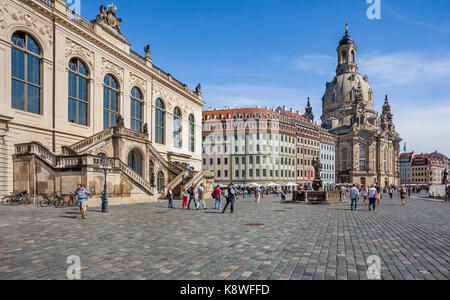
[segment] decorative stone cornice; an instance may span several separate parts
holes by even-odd
[[[66,40],[66,44],[65,55],[67,59],[67,57],[78,56],[84,59],[90,66],[92,70],[94,69],[95,59],[95,52],[90,50],[87,48],[80,45],[72,40],[68,38]]]
[[[40,25],[36,19],[32,14],[25,12],[17,10],[16,11],[12,11],[9,13],[12,19],[20,23],[24,24],[28,27],[38,30],[42,35],[46,37],[51,47],[53,43],[53,32],[51,27],[46,25]],[[3,8],[3,9],[7,9],[5,10],[8,11],[8,9],[4,3]],[[2,27],[6,27],[6,24],[3,24]]]
[[[102,60],[102,77],[104,77],[107,73],[111,73],[117,77],[117,78],[120,82],[121,86],[123,86],[124,71],[125,70],[112,62],[104,58]]]
[[[147,86],[147,82],[139,77],[130,72],[129,82],[129,86],[131,87],[136,86],[140,88],[144,94],[146,94]]]

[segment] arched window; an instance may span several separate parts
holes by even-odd
[[[356,57],[355,58],[355,53],[353,50],[351,53],[351,62],[354,63],[355,63]]]
[[[154,165],[153,161],[150,160],[149,165],[149,176],[151,180],[153,174],[154,177]]]
[[[155,142],[161,144],[165,144],[165,107],[164,103],[161,99],[157,99],[156,101],[155,118]]]
[[[15,32],[11,39],[12,45],[11,52],[12,98],[12,108],[18,109],[37,114],[41,114],[41,62],[42,58],[41,51],[36,41],[24,32]]]
[[[68,100],[68,120],[69,122],[87,126],[88,114],[88,95],[89,75],[86,67],[80,60],[76,58],[72,58],[70,61],[68,66],[69,70],[69,79]]]
[[[337,94],[333,93],[332,98],[332,103],[335,103],[336,101],[336,95]]]
[[[195,119],[193,115],[191,114],[189,117],[189,148],[191,152],[195,152]]]
[[[176,148],[181,148],[182,146],[182,129],[181,120],[182,114],[181,116],[181,111],[177,106],[174,111],[173,128],[173,146]]]
[[[143,115],[142,110],[143,112],[142,106],[143,108],[143,99],[141,91],[137,88],[133,87],[131,91],[131,109],[130,113],[131,119],[131,125],[130,129],[135,131],[140,132],[142,131]]]
[[[104,129],[116,126],[116,119],[119,113],[119,86],[117,81],[111,74],[107,74],[104,79]]]
[[[361,145],[360,148],[360,161],[359,165],[360,167],[360,171],[366,171],[366,147],[363,145]]]
[[[360,148],[360,157],[361,159],[365,159],[366,157],[366,147],[363,145],[361,145]]]
[[[342,51],[341,56],[341,62],[343,63],[347,63],[348,61],[347,53],[346,51]]]
[[[129,152],[128,157],[128,167],[133,170],[138,174],[141,176],[142,176],[142,155],[137,150],[133,150]]]
[[[357,93],[355,89],[352,89],[351,94],[351,100],[354,101],[356,100]]]
[[[161,192],[163,190],[164,186],[164,174],[160,171],[159,173],[158,171],[157,182],[157,186],[158,192]]]

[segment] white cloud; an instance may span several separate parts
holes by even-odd
[[[403,106],[393,107],[394,121],[397,130],[408,146],[408,151],[414,151],[417,153],[429,153],[437,150],[448,155],[450,154],[450,98],[429,107],[418,106],[408,107]]]
[[[255,105],[267,106],[270,108],[286,105],[296,110],[304,111],[307,101],[307,97],[311,97],[312,104],[318,112],[322,109],[319,95],[324,92],[319,90],[302,90],[293,88],[289,88],[272,85],[253,85],[241,84],[219,85],[209,85],[205,84],[204,93],[204,100],[208,103],[206,105],[218,108],[226,106],[236,107],[237,106],[257,106]]]
[[[359,68],[362,74],[368,74],[375,86],[387,86],[404,85],[420,83],[421,84],[447,81],[447,85],[450,80],[450,54],[445,54],[425,55],[412,52],[400,52],[382,55],[375,53],[362,56],[359,60]]]

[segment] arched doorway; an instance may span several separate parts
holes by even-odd
[[[360,177],[360,182],[361,186],[366,186],[366,182],[367,184],[366,179],[367,178],[363,177],[361,179]]]
[[[143,171],[142,164],[142,154],[137,150],[131,150],[128,155],[128,167],[133,170],[139,175],[142,176],[143,174],[142,169]]]

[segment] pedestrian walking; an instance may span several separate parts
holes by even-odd
[[[193,183],[191,187],[190,187],[188,191],[189,197],[189,201],[187,207],[188,210],[190,210],[190,206],[192,199],[194,203],[194,207],[196,207],[198,211],[198,208],[195,196],[195,186]]]
[[[222,206],[222,199],[221,201],[222,192],[218,184],[215,189],[213,194],[215,201],[215,208],[216,210],[220,210]]]
[[[173,192],[171,188],[169,188],[168,193],[168,197],[169,201],[168,204],[168,208],[174,209],[172,208],[174,208],[173,205]]]
[[[378,184],[376,187],[377,193],[377,198],[378,206],[380,205],[380,201],[382,198],[383,190],[382,186]]]
[[[77,201],[77,205],[79,206],[82,219],[87,219],[87,212],[88,196],[90,195],[90,191],[83,185],[79,184],[78,187],[78,188],[75,193],[76,193]]]
[[[389,196],[391,200],[393,197],[394,190],[392,186],[389,188]]]
[[[374,187],[376,186],[372,184],[370,188],[369,189],[369,211],[371,211],[373,207],[373,211],[375,211],[376,207],[376,205],[377,189]]]
[[[228,206],[230,205],[231,212],[233,215],[234,211],[234,195],[233,191],[234,189],[232,184],[231,183],[228,187],[227,191],[226,200],[226,204],[222,212],[224,214]]]
[[[354,183],[350,191],[351,203],[351,209],[353,212],[354,208],[356,211],[358,207],[359,194],[359,191],[355,184]]]
[[[401,201],[401,206],[403,207],[405,206],[406,192],[403,186],[402,186],[400,191]]]
[[[366,206],[367,204],[368,193],[368,189],[367,186],[364,186],[362,190],[361,194],[363,198],[363,206]]]
[[[259,203],[261,198],[261,191],[259,187],[257,187],[255,191],[256,201],[256,203]]]
[[[207,209],[204,197],[204,188],[202,183],[197,190],[198,196],[198,204],[197,208],[199,209],[201,204],[203,205],[203,209]]]
[[[187,208],[188,200],[189,196],[187,190],[184,190],[183,193],[183,197],[182,208]]]

